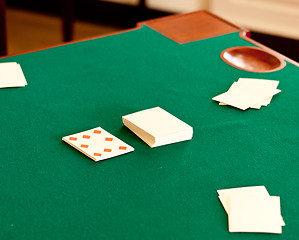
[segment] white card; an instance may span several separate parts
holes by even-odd
[[[268,197],[270,196],[265,186],[249,186],[251,187],[246,187],[232,188],[228,189],[216,190],[219,195],[219,199],[221,202],[225,210],[228,215],[230,214],[230,201],[231,197],[237,196],[250,197]],[[280,218],[280,222],[281,226],[285,226],[285,223],[281,215]]]
[[[177,142],[188,140],[192,139],[193,132],[193,128],[187,124],[166,111],[159,107],[149,109],[130,114],[122,117],[124,125],[131,130],[151,147],[155,147]]]
[[[114,136],[103,129],[99,127],[92,129],[82,132],[64,137],[61,139],[84,154],[90,158],[95,161],[99,161],[110,158],[130,152],[134,151],[134,148],[130,146]]]
[[[248,85],[253,86],[256,88],[265,88],[263,87],[275,89],[278,87],[279,83],[279,81],[277,80],[258,79],[249,78],[239,78],[238,81],[238,83],[244,84]]]
[[[219,195],[219,199],[221,202],[228,215],[230,211],[229,206],[229,201],[231,197],[236,195],[241,196],[263,196],[265,197],[270,196],[265,186],[252,186],[248,187],[243,187],[227,189],[217,190],[217,192]]]
[[[231,196],[230,201],[229,228],[229,232],[254,232],[271,233],[275,233],[279,234],[282,233],[281,221],[280,214],[280,198],[273,196],[264,197],[260,196]]]
[[[256,89],[252,87],[241,85],[236,82],[235,81],[230,89],[230,90],[213,98],[212,99],[219,102],[227,104],[233,106],[242,110],[245,110],[253,106],[262,102],[266,99],[269,98],[278,93],[282,91],[281,90],[275,89],[268,89],[266,88]]]
[[[13,87],[23,87],[27,85],[27,82],[23,73],[21,66],[15,62],[8,62],[4,63],[0,63],[0,88]]]
[[[275,80],[256,79],[248,78],[239,78],[238,83],[243,85],[244,86],[249,86],[253,87],[257,89],[265,88],[274,90],[277,89],[278,85],[279,85],[279,81]],[[257,105],[267,106],[271,102],[272,98],[273,97],[269,97],[261,103]],[[254,106],[251,108],[259,108]]]
[[[221,102],[218,105],[230,105],[238,108],[244,110],[248,108],[260,109],[262,105],[263,106],[267,106],[271,102],[272,96],[280,92],[277,88],[279,81],[275,80],[256,79],[246,78],[239,78],[238,82],[234,82],[231,86],[228,91],[213,98],[213,100]]]

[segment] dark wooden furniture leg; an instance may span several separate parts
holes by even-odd
[[[73,38],[73,32],[74,14],[74,10],[75,0],[63,0],[61,8],[62,8],[62,22],[63,40],[64,42],[71,41]]]
[[[5,0],[0,0],[0,56],[6,55],[7,53],[7,45],[6,22],[5,4]]]
[[[140,0],[139,3],[139,7],[142,8],[146,8],[146,0]]]

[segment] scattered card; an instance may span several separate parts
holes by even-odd
[[[256,79],[244,78],[239,78],[238,82],[234,82],[228,91],[213,98],[212,99],[219,102],[219,105],[228,105],[244,110],[251,108],[259,109],[263,106],[267,106],[270,103],[273,96],[282,91],[277,88],[279,81],[273,80]]]
[[[244,85],[244,86],[248,85],[251,87],[255,86],[256,89],[266,88],[269,89],[276,90],[279,84],[279,81],[275,80],[254,79],[248,78],[239,78],[238,82]],[[271,103],[272,97],[272,96],[264,100],[261,104],[262,106],[266,106]]]
[[[134,151],[134,148],[130,146],[114,136],[103,129],[99,127],[93,129],[67,136],[62,138],[62,140],[69,144],[90,158],[95,161],[99,161],[110,158],[127,153]]]
[[[124,125],[127,127],[151,147],[156,147],[164,145],[178,142],[192,139],[193,132],[193,128],[187,124],[166,111],[159,107],[149,109],[130,114],[122,117]]]
[[[24,75],[21,67],[18,63],[14,62],[7,62],[5,63],[0,63],[0,88],[15,87],[23,87],[27,85],[27,82]]]
[[[280,198],[275,196],[270,196],[268,192],[264,186],[254,186],[250,187],[246,187],[227,189],[217,190],[219,199],[221,202],[228,216],[229,222],[229,232],[252,232],[275,233],[280,234],[282,231],[282,226],[286,226],[281,215],[280,204]]]
[[[282,230],[280,210],[280,198],[275,196],[261,197],[263,196],[234,196],[230,198],[230,213],[228,217],[229,221],[229,232],[251,232],[274,233],[281,234]]]
[[[244,187],[227,189],[217,190],[218,196],[219,194],[219,199],[228,215],[229,215],[230,209],[229,211],[229,206],[230,198],[237,195],[240,196],[240,195],[245,196],[263,196],[265,197],[270,196],[265,186],[252,186],[250,187]]]

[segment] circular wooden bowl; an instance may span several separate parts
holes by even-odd
[[[239,69],[251,72],[257,72],[261,73],[277,71],[285,67],[287,63],[282,59],[262,49],[255,47],[241,46],[239,47],[233,47],[225,50],[221,52],[221,58],[228,64]]]

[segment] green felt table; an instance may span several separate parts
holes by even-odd
[[[238,32],[184,44],[179,44],[144,25],[142,28],[114,35],[5,58],[1,62],[15,61],[20,63],[28,83],[27,87],[1,89],[0,96],[1,155],[0,164],[0,239],[212,239],[296,239],[299,233],[298,226],[298,103],[299,69],[290,63],[280,71],[268,73],[256,73],[243,71],[232,67],[221,60],[220,51],[235,46],[248,46],[252,44],[240,38]],[[218,198],[216,189],[265,185],[270,194],[281,197],[282,215],[286,223],[282,234],[229,233],[227,216]],[[184,121],[194,128],[193,140],[155,148],[151,148],[124,126],[121,117],[127,114],[157,106],[161,107]],[[271,104],[258,110],[251,109],[243,111],[227,106],[220,106],[210,98],[226,91],[240,77],[279,80],[281,92],[273,98]],[[62,137],[99,126],[135,148],[134,152],[96,163],[62,141]]]

